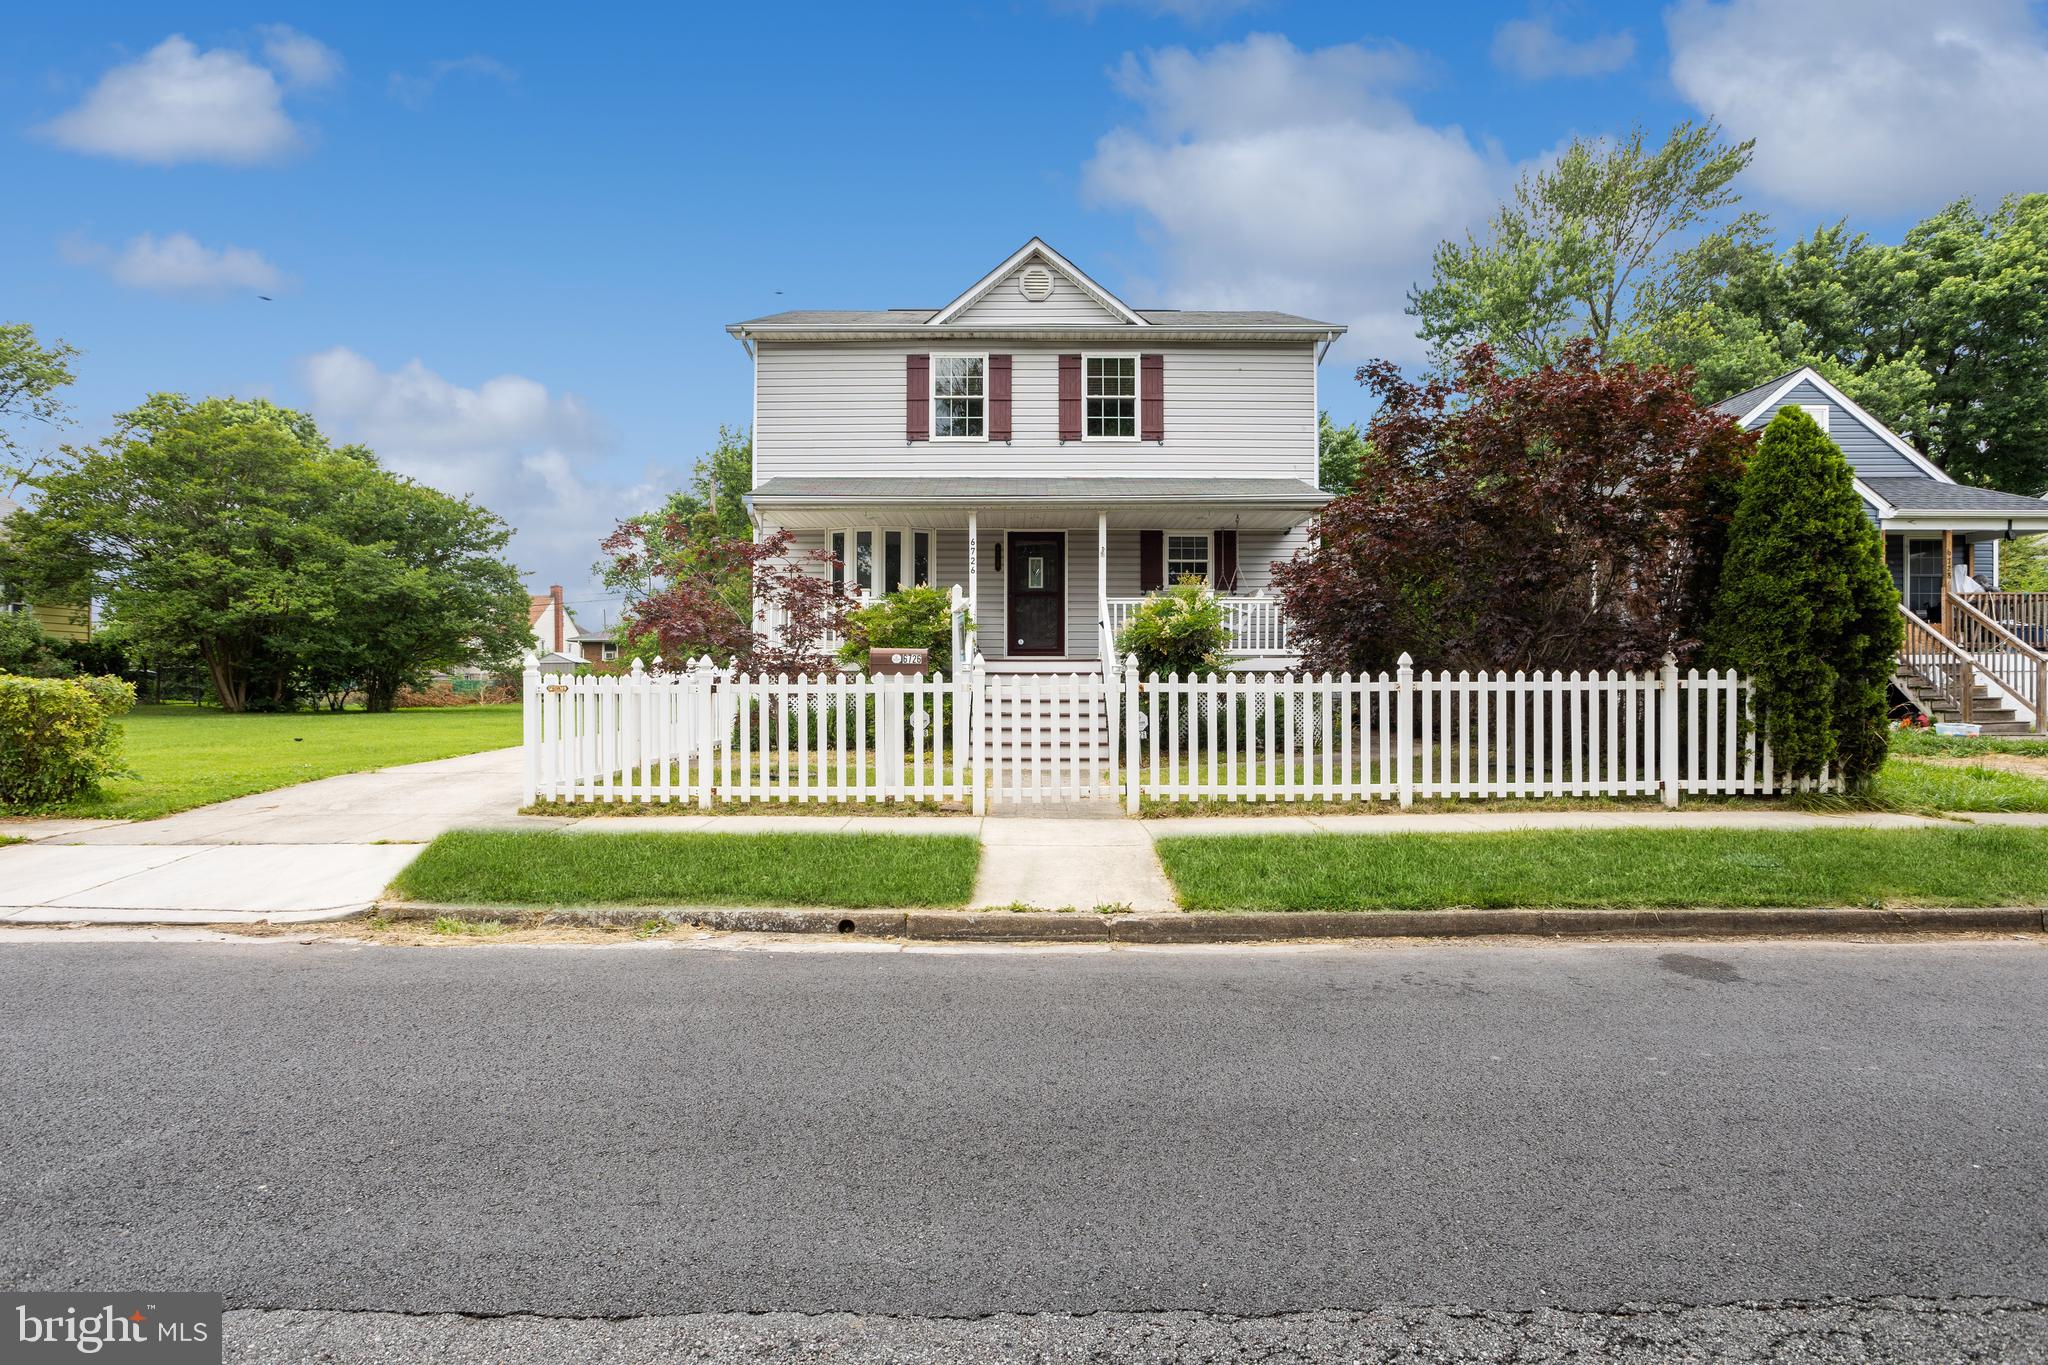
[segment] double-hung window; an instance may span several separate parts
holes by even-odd
[[[987,414],[986,355],[934,354],[931,359],[931,434],[934,439],[985,440],[987,435]]]
[[[1211,538],[1208,532],[1193,533],[1169,532],[1164,535],[1165,582],[1169,585],[1177,584],[1183,577],[1192,576],[1208,583],[1211,576]]]
[[[1085,356],[1084,361],[1084,438],[1089,439],[1138,439],[1138,357],[1127,356]]]
[[[932,583],[935,532],[924,530],[886,529],[854,529],[830,533],[830,546],[835,562],[831,577],[835,586],[878,597],[906,588]]]

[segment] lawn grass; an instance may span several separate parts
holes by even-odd
[[[1888,759],[1871,788],[1870,799],[1879,808],[1912,812],[1987,813],[2014,812],[2048,812],[2048,779],[1991,767],[1946,765],[1894,758]]]
[[[1915,830],[1667,830],[1529,831],[1473,834],[1175,836],[1155,844],[1183,907],[1190,910],[1432,910],[1452,908],[1535,908],[1961,905],[1979,906],[2048,903],[2048,829],[1976,828]]]
[[[365,712],[233,715],[212,709],[184,706],[140,706],[122,721],[126,736],[124,760],[135,776],[106,782],[100,791],[41,814],[145,819],[329,776],[519,745],[521,741],[521,708],[515,704],[405,710],[375,714]]]
[[[561,906],[640,905],[752,905],[881,908],[960,906],[970,898],[978,863],[980,842],[967,836],[778,833],[660,832],[588,833],[468,830],[439,836],[393,883],[394,893],[415,901],[462,904]]]
[[[1989,736],[1971,737],[1938,735],[1929,729],[1901,729],[1890,732],[1889,752],[1894,755],[1954,757],[1969,757],[1992,753],[2048,758],[2048,737],[2036,738],[2005,736]]]

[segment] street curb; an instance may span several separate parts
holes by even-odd
[[[2048,932],[2048,910],[2041,907],[1874,907],[1695,909],[1478,909],[1431,911],[1143,913],[1115,915],[1044,911],[839,910],[814,908],[473,906],[382,901],[368,912],[406,921],[448,917],[539,925],[637,925],[654,918],[718,931],[845,935],[937,941],[1205,944],[1406,937],[1535,936],[1811,936],[1866,933]]]

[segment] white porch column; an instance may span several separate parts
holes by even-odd
[[[1106,510],[1098,512],[1097,582],[1098,612],[1098,650],[1107,674],[1115,658],[1114,643],[1109,637],[1109,622],[1107,584],[1107,565],[1108,551]]]
[[[967,522],[968,598],[968,612],[978,623],[981,613],[978,589],[979,563],[977,513],[970,509]],[[978,648],[978,630],[976,638]]]

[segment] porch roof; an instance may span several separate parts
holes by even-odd
[[[1921,476],[1864,477],[1858,481],[1886,505],[1876,509],[1887,527],[1923,526],[1932,529],[2003,530],[2009,521],[2017,533],[2048,531],[2048,503],[2036,498]]]
[[[863,507],[886,511],[893,519],[920,525],[961,526],[968,512],[1000,514],[1002,525],[1059,527],[1075,524],[1077,515],[1102,512],[1119,528],[1164,525],[1163,517],[1194,528],[1196,518],[1249,527],[1288,528],[1317,513],[1332,497],[1303,480],[1282,478],[1104,477],[875,477],[778,477],[767,480],[749,494],[749,503],[763,519],[794,528],[837,526]]]

